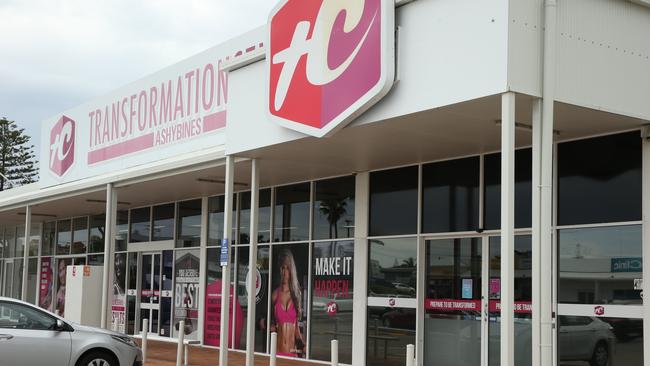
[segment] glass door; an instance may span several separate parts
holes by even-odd
[[[149,320],[149,332],[159,334],[160,314],[161,280],[161,268],[162,254],[158,252],[156,253],[142,253],[141,258],[140,297],[140,309],[139,330],[142,331],[144,318]]]
[[[424,337],[425,337],[424,364],[434,366],[480,366],[482,359],[482,338],[484,323],[482,315],[483,304],[483,238],[467,238],[431,240],[426,242],[426,287]]]
[[[529,366],[532,362],[532,272],[532,239],[530,235],[515,236],[515,249],[514,310],[515,314],[514,327],[515,351],[515,366]],[[488,366],[500,366],[501,304],[501,240],[499,236],[489,237],[489,267],[488,296],[489,300],[488,309],[489,315],[488,320]]]

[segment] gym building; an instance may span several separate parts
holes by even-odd
[[[643,269],[650,265],[650,4],[647,0],[387,0],[321,1],[281,0],[270,15],[268,24],[41,123],[40,182],[0,193],[0,295],[26,300],[67,317],[139,337],[146,323],[150,339],[174,339],[183,320],[186,338],[251,356],[271,353],[271,332],[277,333],[277,356],[319,363],[330,361],[330,340],[339,341],[339,362],[350,365],[404,365],[408,345],[414,345],[416,365],[435,366],[650,365],[650,302],[644,301]],[[98,278],[96,287],[75,280],[75,276]],[[221,352],[219,365],[227,365],[228,352]]]

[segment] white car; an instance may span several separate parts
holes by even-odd
[[[58,366],[142,366],[142,354],[140,349],[131,337],[121,334],[102,329],[85,326],[70,322],[56,315],[30,304],[10,298],[0,297],[0,361],[1,365]]]

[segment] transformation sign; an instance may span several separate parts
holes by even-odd
[[[231,42],[218,46],[120,89],[113,93],[68,111],[43,122],[41,132],[42,140],[40,180],[43,187],[49,186],[100,175],[185,154],[223,145],[225,141],[225,128],[227,120],[228,88],[228,73],[221,68],[224,61],[264,47],[260,41],[264,36],[260,30],[237,39],[237,44]]]

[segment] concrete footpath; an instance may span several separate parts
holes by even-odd
[[[147,361],[144,366],[176,366],[176,361],[177,343],[172,343],[148,340]],[[188,365],[195,366],[218,366],[219,350],[209,348],[197,347],[190,347]],[[229,366],[245,366],[245,354],[241,352],[233,352],[231,351],[229,355]],[[322,366],[322,364],[317,364],[306,362],[281,359],[277,359],[277,366]],[[268,357],[256,355],[255,360],[255,366],[269,366],[269,361]]]

